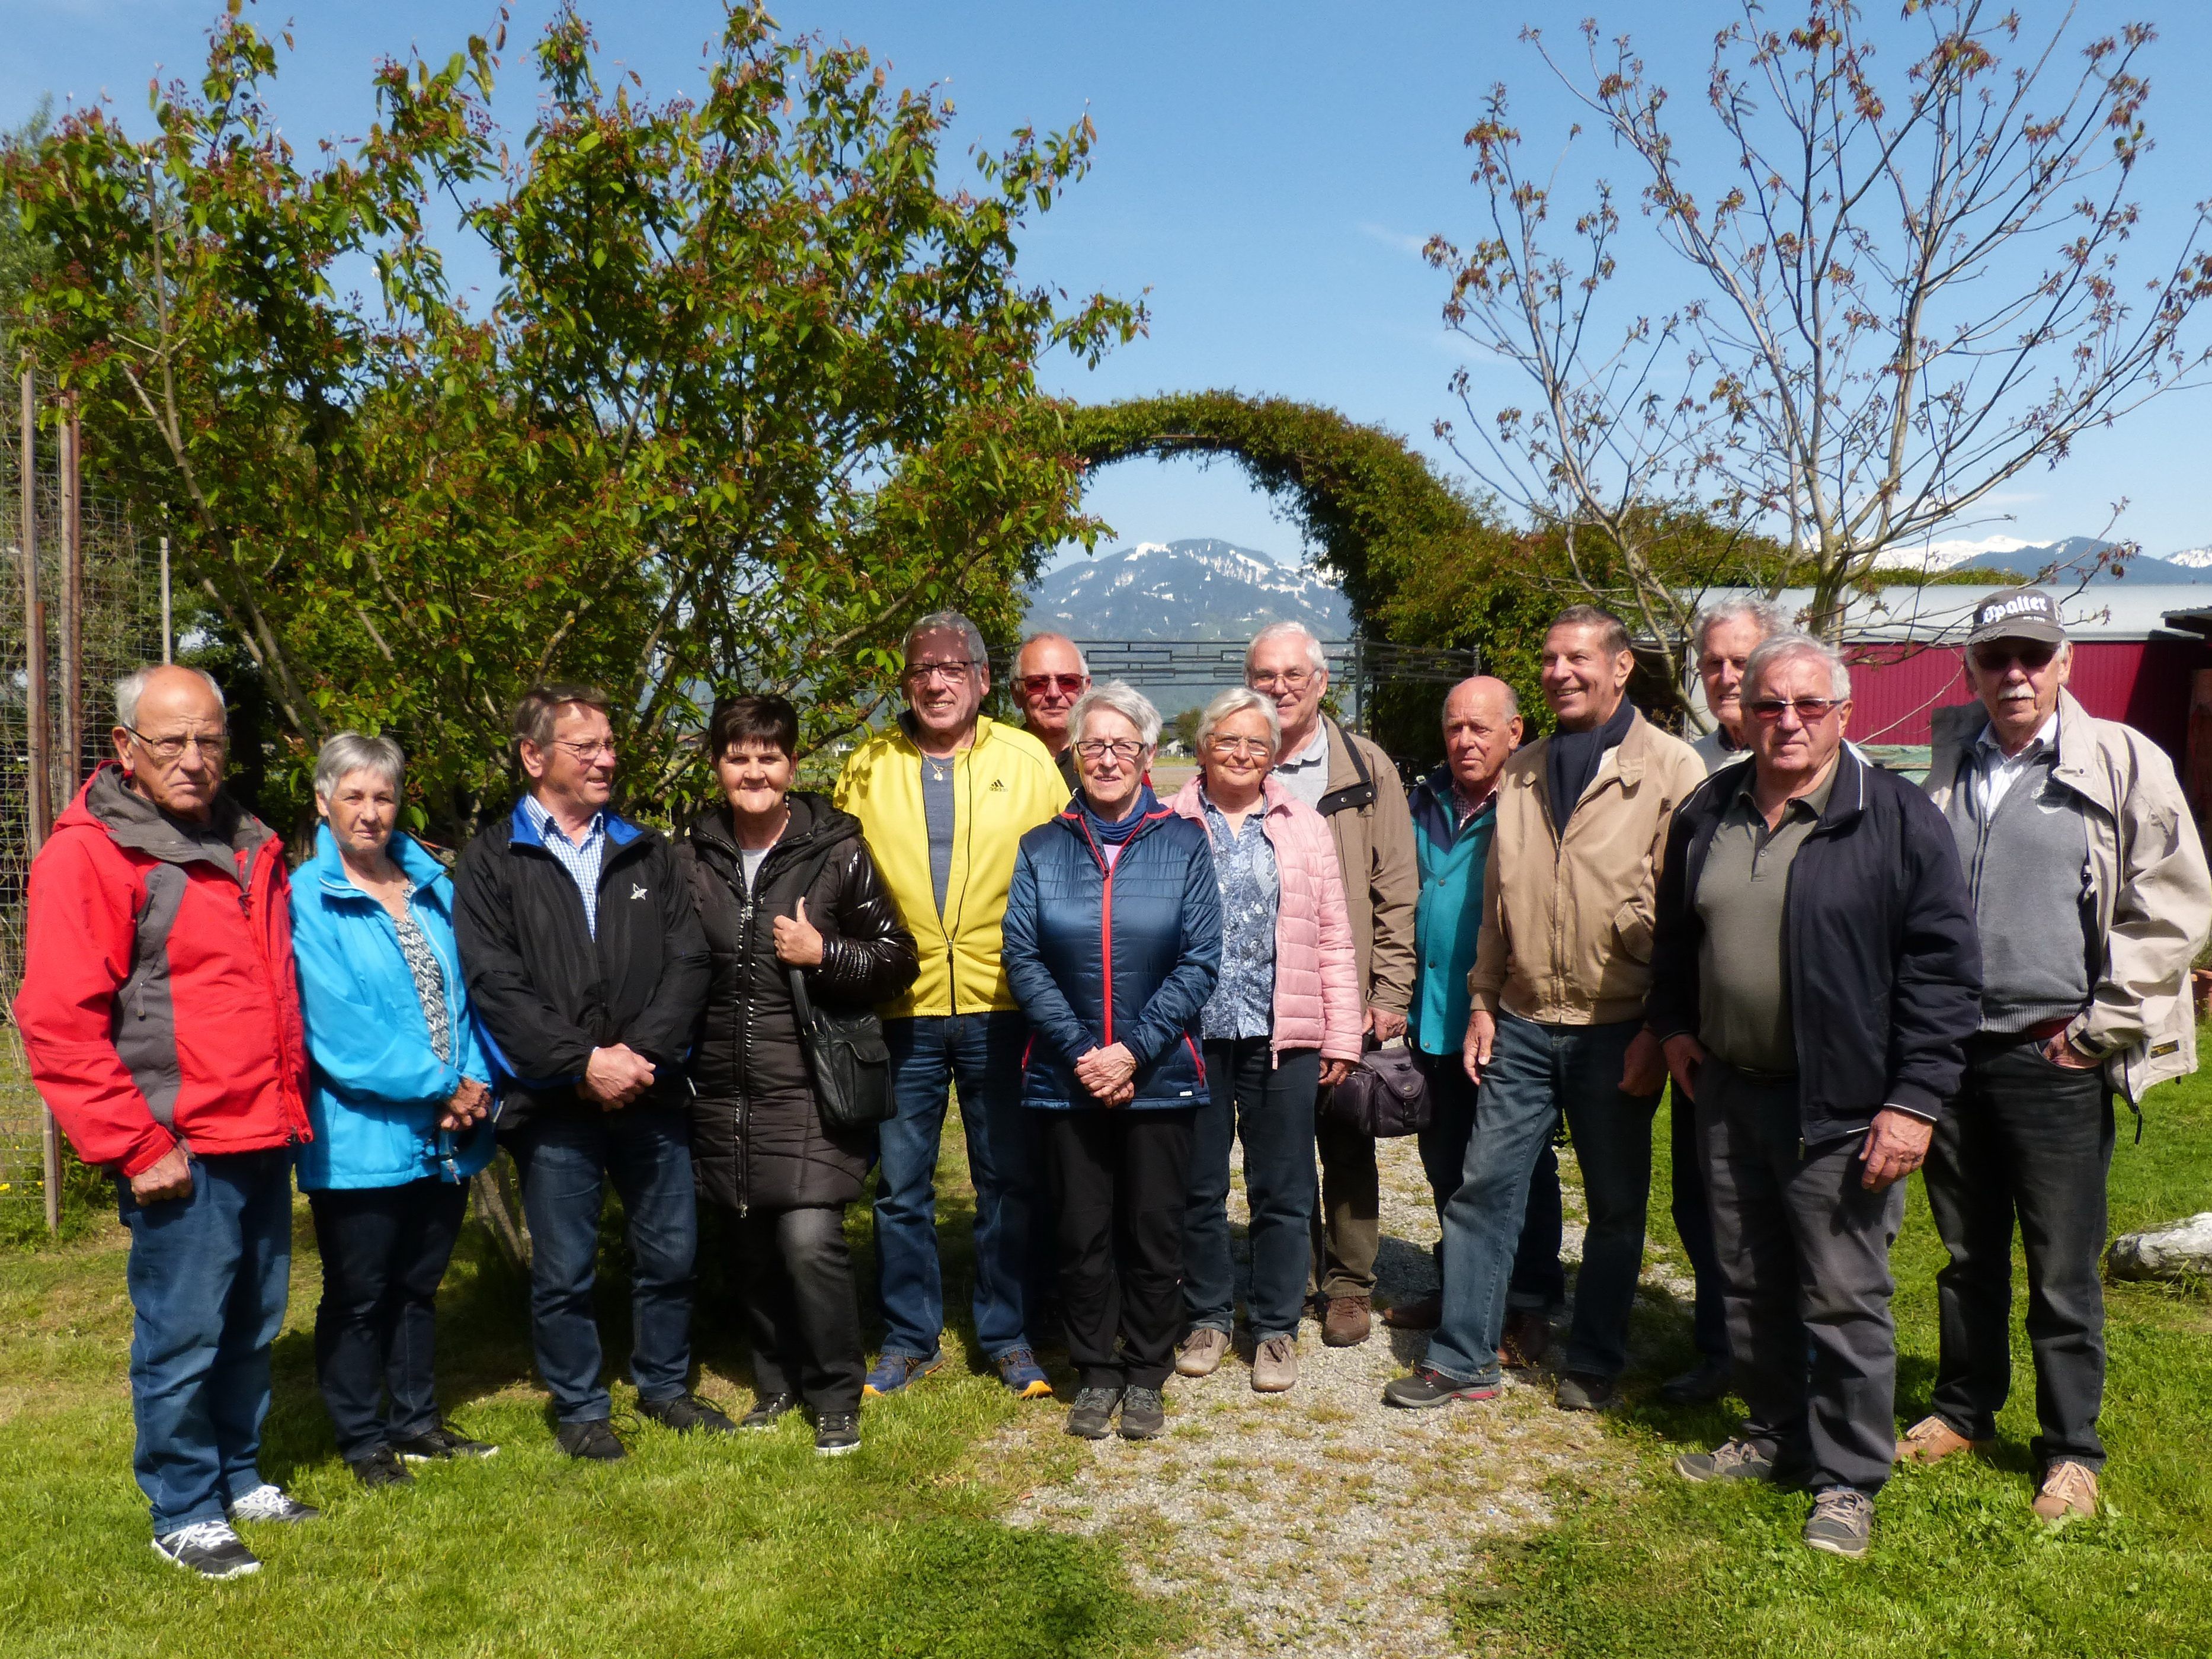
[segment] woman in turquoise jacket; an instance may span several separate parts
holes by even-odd
[[[433,1366],[434,1301],[464,1218],[468,1183],[493,1151],[487,1089],[491,1070],[470,1007],[452,925],[452,886],[442,863],[395,825],[402,793],[403,755],[391,739],[347,733],[331,738],[319,756],[314,789],[323,818],[315,857],[293,878],[293,944],[313,1078],[308,1108],[314,1138],[301,1148],[298,1180],[309,1198],[325,1275],[313,1341],[319,1382],[345,1461],[365,1486],[412,1483],[405,1463],[493,1452],[446,1426],[436,1406]]]

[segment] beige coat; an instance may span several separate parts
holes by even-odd
[[[1415,979],[1415,917],[1419,892],[1418,858],[1410,810],[1395,765],[1378,746],[1323,716],[1328,739],[1328,769],[1322,805],[1340,862],[1364,1003],[1403,1014],[1410,1007]],[[1356,745],[1372,786],[1372,800],[1328,811],[1331,799],[1361,784],[1350,753]]]
[[[2159,1082],[2194,1073],[2197,1062],[2195,1024],[2188,984],[2190,967],[2212,926],[2212,884],[2203,845],[2168,756],[2127,725],[2092,717],[2069,692],[2060,691],[2055,779],[2091,804],[2089,866],[2106,958],[2088,1009],[2068,1030],[2094,1051],[2107,1052],[2106,1079],[2133,1103]],[[1935,710],[1928,793],[1947,813],[1961,766],[1988,720],[1979,702]]]
[[[1689,745],[1653,726],[1638,712],[1620,744],[1607,752],[1571,817],[1563,844],[1555,830],[1547,780],[1547,738],[1518,751],[1508,761],[1498,786],[1496,828],[1486,869],[1483,917],[1475,963],[1468,978],[1474,1007],[1546,1024],[1583,1025],[1639,1019],[1648,991],[1656,886],[1673,812],[1706,779],[1705,763]]]

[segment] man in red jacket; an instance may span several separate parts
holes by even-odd
[[[318,1513],[259,1478],[257,1451],[270,1395],[270,1350],[285,1315],[290,1252],[290,1176],[294,1145],[309,1136],[302,1092],[307,1063],[291,952],[288,882],[281,842],[221,789],[228,741],[222,690],[198,670],[165,665],[138,670],[117,687],[116,763],[100,765],[57,824],[30,872],[24,982],[14,1008],[37,1087],[82,1160],[111,1172],[131,1241],[127,1281],[136,1317],[131,1362],[137,1477],[150,1504],[156,1552],[209,1579],[237,1577],[260,1565],[232,1529],[233,1520],[301,1522]]]

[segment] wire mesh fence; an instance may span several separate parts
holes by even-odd
[[[30,477],[38,584],[43,599],[46,696],[42,745],[33,744],[31,651],[33,629],[27,609],[22,434],[15,420],[8,420],[0,465],[0,544],[9,553],[0,576],[0,987],[11,1007],[22,971],[26,883],[40,828],[33,824],[33,748],[43,748],[46,799],[58,814],[107,748],[112,684],[161,650],[157,544],[141,536],[114,504],[82,494],[77,507],[77,582],[70,583],[63,446],[53,432],[37,434]],[[44,1225],[43,1121],[40,1103],[32,1089],[18,1032],[10,1012],[0,1020],[0,1235],[20,1235]]]

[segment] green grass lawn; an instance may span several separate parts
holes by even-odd
[[[1719,1439],[1736,1420],[1729,1411],[1672,1411],[1650,1398],[1649,1380],[1613,1430],[1632,1467],[1561,1481],[1556,1496],[1562,1524],[1495,1550],[1460,1599],[1460,1634],[1475,1651],[1581,1656],[1776,1656],[1776,1659],[2005,1655],[2167,1656],[2212,1654],[2212,1306],[2202,1290],[2108,1284],[2106,1516],[2053,1534],[2032,1517],[2033,1389],[2025,1340],[2015,1327],[2014,1385],[1991,1462],[1957,1456],[1934,1468],[1901,1473],[1880,1495],[1873,1555],[1855,1565],[1804,1550],[1797,1537],[1810,1500],[1798,1492],[1689,1486],[1669,1472],[1673,1455]],[[2140,1146],[2123,1107],[2111,1188],[2114,1233],[2156,1225],[2212,1206],[2212,1079],[2203,1075],[2154,1091]],[[1936,1273],[1944,1258],[1917,1176],[1895,1261],[1900,1347],[1899,1422],[1924,1415],[1936,1354]],[[1654,1240],[1680,1251],[1666,1215],[1666,1123],[1658,1127],[1652,1224]],[[1659,1317],[1687,1363],[1686,1328],[1677,1313]],[[2025,1310],[2024,1267],[2015,1265],[2015,1301]]]
[[[52,1251],[0,1251],[0,1652],[13,1659],[45,1656],[454,1654],[576,1656],[1085,1656],[1150,1650],[1170,1628],[1160,1611],[1132,1594],[1113,1545],[1008,1528],[998,1519],[1010,1482],[1052,1474],[977,1458],[977,1446],[1023,1407],[958,1360],[909,1395],[868,1407],[860,1454],[819,1459],[802,1424],[712,1443],[644,1426],[629,1434],[634,1456],[618,1467],[577,1465],[558,1453],[528,1367],[524,1288],[473,1228],[448,1278],[441,1306],[441,1391],[458,1423],[503,1448],[489,1462],[421,1470],[413,1490],[363,1493],[338,1459],[313,1383],[310,1328],[320,1277],[304,1206],[297,1212],[291,1314],[279,1346],[263,1473],[327,1510],[317,1524],[243,1529],[267,1565],[257,1577],[214,1587],[194,1581],[150,1552],[144,1504],[131,1479],[123,1233],[110,1222]],[[712,1310],[702,1332],[702,1390],[738,1410],[750,1402],[741,1344]],[[955,1195],[944,1214],[950,1299],[965,1300],[968,1207]],[[605,1319],[611,1352],[624,1352],[619,1299]]]

